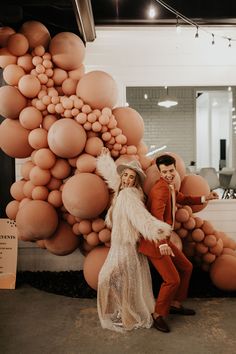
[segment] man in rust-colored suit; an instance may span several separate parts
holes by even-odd
[[[185,256],[169,239],[155,244],[154,242],[148,241],[142,238],[139,247],[139,251],[147,256],[155,268],[159,273],[163,280],[156,302],[154,313],[152,314],[155,328],[163,332],[169,332],[170,328],[164,319],[169,313],[173,314],[188,315],[194,315],[195,311],[182,306],[181,302],[186,299],[192,270],[192,264]],[[152,188],[148,197],[148,202],[147,206],[150,211],[156,218],[174,226],[176,203],[184,205],[190,205],[201,204],[212,199],[218,199],[218,193],[212,192],[207,196],[186,196],[182,193],[175,191],[174,184],[174,180],[176,176],[176,161],[171,155],[162,155],[155,160],[160,174],[160,178]]]

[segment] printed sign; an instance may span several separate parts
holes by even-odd
[[[16,232],[16,226],[14,221],[9,219],[0,219],[0,289],[15,289],[16,280],[17,258],[17,254],[18,240]]]

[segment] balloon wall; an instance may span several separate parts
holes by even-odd
[[[18,32],[9,27],[2,27],[0,34],[0,66],[3,70],[5,85],[0,88],[0,115],[5,118],[0,126],[0,148],[10,157],[27,159],[21,166],[21,179],[12,184],[10,191],[13,200],[6,207],[6,216],[16,221],[19,239],[32,242],[54,254],[63,256],[71,253],[78,247],[85,256],[84,272],[87,282],[96,290],[98,274],[109,250],[111,231],[105,226],[104,217],[110,204],[111,196],[106,184],[96,169],[96,159],[103,146],[107,147],[117,164],[134,158],[139,160],[147,175],[143,190],[148,194],[155,181],[160,177],[154,162],[146,154],[148,149],[143,141],[144,123],[139,113],[131,107],[116,107],[118,92],[116,82],[108,73],[101,71],[93,71],[86,73],[83,63],[85,55],[85,46],[76,34],[68,32],[59,33],[52,38],[48,30],[41,22],[29,21],[24,23]],[[202,220],[193,214],[205,207],[206,205],[191,207],[185,206],[177,211],[175,230],[173,240],[185,253],[205,270],[209,271],[214,285],[226,290],[236,290],[236,283],[231,279],[236,279],[236,243],[223,233],[216,231],[208,221]],[[194,175],[186,175],[184,162],[178,155],[168,152],[176,158],[178,175],[175,187],[187,194],[198,195],[208,194],[209,190],[207,183],[202,177]]]

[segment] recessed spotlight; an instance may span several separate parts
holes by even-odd
[[[156,11],[154,7],[152,6],[151,5],[148,11],[148,15],[150,18],[154,18],[156,15]]]

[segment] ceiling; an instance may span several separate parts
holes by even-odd
[[[96,26],[148,26],[176,24],[176,15],[171,12],[157,2],[159,0],[9,0],[4,5],[1,1],[0,8],[0,25],[13,27],[16,31],[25,21],[32,20],[36,20],[42,22],[48,29],[53,37],[58,32],[69,31],[78,34],[85,42],[94,40],[96,36],[95,30]],[[236,25],[236,0],[197,0],[193,1],[177,0],[164,0],[170,7],[201,25]],[[152,6],[157,10],[158,14],[154,19],[148,19],[147,14],[148,6]]]

